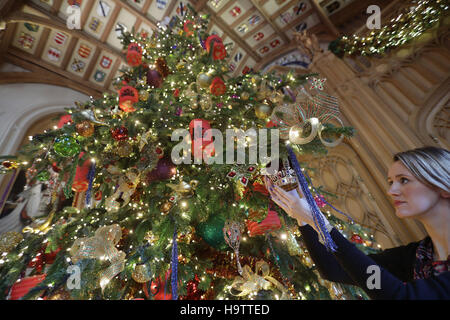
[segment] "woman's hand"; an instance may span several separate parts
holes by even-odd
[[[271,180],[267,176],[264,177],[265,185],[270,194],[272,200],[280,207],[291,217],[297,220],[300,226],[307,224],[314,226],[313,216],[311,210],[307,201],[302,192],[299,188],[287,192],[281,188],[273,184]]]

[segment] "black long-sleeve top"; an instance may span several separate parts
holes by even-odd
[[[414,280],[414,264],[416,257],[416,252],[419,242],[414,242],[407,245],[385,250],[377,254],[364,255],[354,244],[349,241],[337,230],[333,228],[330,234],[338,249],[331,254],[319,241],[317,232],[308,224],[299,228],[311,257],[315,263],[322,278],[330,281],[358,286],[364,290],[371,299],[394,300],[392,299],[407,300],[417,299],[422,300],[450,299],[450,272],[444,272],[437,276],[432,276],[426,279]],[[367,280],[375,273],[366,271],[370,265],[378,265],[380,269],[380,288],[368,289]]]

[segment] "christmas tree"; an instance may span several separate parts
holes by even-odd
[[[255,163],[250,162],[251,153],[240,163],[225,164],[208,161],[224,155],[207,129],[214,128],[223,134],[253,129],[278,130],[282,143],[268,135],[268,155],[276,145],[284,176],[271,175],[283,187],[295,187],[297,181],[288,160],[295,161],[289,153],[326,155],[327,150],[353,134],[352,128],[331,124],[333,119],[338,119],[337,100],[324,92],[324,80],[317,75],[261,74],[252,70],[240,77],[232,77],[225,59],[230,48],[218,35],[207,35],[208,16],[200,16],[191,9],[180,19],[176,18],[161,24],[151,37],[124,32],[122,41],[129,66],[116,81],[117,94],[104,94],[103,98],[75,104],[61,120],[58,128],[33,137],[17,156],[2,157],[2,171],[26,170],[28,188],[37,183],[46,184],[52,193],[47,213],[27,226],[21,234],[13,232],[1,235],[0,295],[2,299],[256,299],[347,299],[368,298],[362,291],[354,287],[337,285],[321,279],[302,242],[297,223],[269,199],[262,177],[272,158],[266,157]],[[348,220],[342,221],[326,210],[326,199],[334,196],[309,181],[317,206],[325,211],[329,220],[366,252],[374,252],[374,240],[369,231]],[[178,139],[172,139],[175,129],[183,129],[187,134]],[[252,136],[246,136],[243,145],[252,148]],[[182,140],[188,147],[176,153]],[[301,163],[305,174],[309,169],[307,163]],[[232,151],[239,151],[233,142]]]

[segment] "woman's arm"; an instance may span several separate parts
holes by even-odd
[[[325,246],[321,243],[319,241],[317,232],[309,225],[307,224],[298,228],[301,232],[303,240],[307,248],[310,255],[316,266],[319,273],[323,279],[330,281],[346,284],[352,285],[356,285],[353,280],[345,271],[341,266],[332,253],[328,252]]]
[[[364,290],[371,299],[383,299],[387,300],[396,299],[408,300],[417,299],[423,300],[428,299],[450,299],[450,272],[446,272],[436,277],[407,282],[403,282],[393,275],[383,267],[377,264],[375,260],[367,256],[341,235],[334,227],[331,232],[331,236],[338,248],[334,255],[339,263],[355,284]],[[378,268],[379,272],[370,269],[371,265],[375,270]]]

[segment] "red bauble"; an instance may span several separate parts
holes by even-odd
[[[151,282],[150,287],[150,291],[154,300],[172,300],[171,287],[170,289],[169,282],[171,272],[172,271],[168,270],[165,275],[165,281],[162,281],[160,277],[159,277]],[[147,283],[143,283],[143,291],[147,298],[151,298],[150,297],[147,287]]]
[[[70,122],[72,122],[72,118],[71,115],[64,115],[62,116],[61,116],[57,126],[58,128],[59,129],[60,129],[66,124]]]
[[[350,240],[355,243],[362,244],[364,243],[364,241],[361,236],[358,235],[358,234],[354,234],[352,235]]]
[[[281,222],[276,211],[271,210],[269,206],[268,213],[265,219],[259,223],[254,221],[249,220],[247,221],[247,225],[248,229],[250,232],[249,236],[252,237],[258,235],[264,235],[264,234],[278,229],[281,228]]]
[[[208,131],[211,127],[209,121],[202,119],[193,119],[190,123],[189,128],[192,142],[191,151],[195,159],[202,159],[203,155],[203,151],[213,142],[212,132]],[[214,150],[213,148],[211,154],[213,154]],[[200,134],[197,138],[196,134]]]
[[[226,92],[226,88],[225,84],[221,78],[219,77],[217,77],[213,79],[210,86],[210,92],[214,95],[218,96],[222,95]]]
[[[134,88],[130,86],[125,86],[120,89],[119,94],[119,107],[125,112],[133,112],[136,110],[133,105],[137,102],[139,101],[139,96],[138,91]]]
[[[205,293],[203,290],[198,289],[199,279],[197,275],[195,275],[195,278],[189,281],[188,282],[186,288],[188,293],[184,296],[180,296],[178,300],[200,300],[202,295]]]
[[[87,176],[91,165],[91,161],[92,160],[88,159],[81,165],[83,166],[77,166],[75,177],[72,186],[72,190],[76,192],[83,192],[87,190],[89,185]],[[79,157],[81,158],[85,152],[81,152]]]
[[[222,43],[223,42],[221,38],[219,36],[215,35],[211,35],[206,39],[205,44],[207,52],[210,52],[210,49],[213,48],[214,42],[218,43]]]
[[[46,278],[46,274],[41,274],[43,275],[36,275],[31,277],[27,277],[22,279],[14,284],[11,289],[11,295],[10,300],[17,300],[21,298],[27,294],[30,290],[40,284]]]
[[[213,59],[216,60],[223,60],[226,56],[227,53],[224,45],[220,42],[214,42],[213,49]]]
[[[183,28],[187,36],[192,36],[194,33],[194,23],[192,21],[188,20],[185,21]]]
[[[163,81],[161,76],[159,72],[158,71],[153,69],[149,69],[147,73],[147,84],[156,88],[159,88],[162,84]]]
[[[131,43],[128,47],[126,60],[127,59],[128,64],[133,67],[139,66],[142,62],[142,48],[136,43]]]
[[[116,141],[120,141],[125,140],[128,138],[128,131],[126,127],[122,126],[121,127],[113,129],[111,129],[111,132],[112,136]]]

